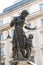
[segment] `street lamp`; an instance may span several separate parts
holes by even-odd
[[[7,29],[8,33],[7,39],[11,39],[11,37],[8,30]]]
[[[9,56],[10,52],[10,48],[11,44],[10,45],[11,41],[11,37],[9,31],[10,30],[7,30],[8,34],[7,38],[6,39],[6,44],[7,42],[6,47],[6,56],[5,65],[9,65],[9,61],[10,57]]]

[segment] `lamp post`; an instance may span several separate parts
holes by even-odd
[[[7,30],[8,34],[7,39],[5,41],[6,45],[5,43],[6,48],[5,46],[6,50],[5,49],[6,52],[6,56],[5,65],[9,65],[10,55],[10,48],[11,44],[10,46],[11,37],[9,33],[9,30]]]
[[[11,39],[11,37],[8,30],[7,29],[8,33],[7,39]]]

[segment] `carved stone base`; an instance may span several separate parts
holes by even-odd
[[[26,61],[21,61],[17,62],[13,62],[11,65],[32,65],[32,64]]]
[[[13,62],[9,65],[35,65],[35,63],[31,61],[27,60],[28,61],[11,61]]]

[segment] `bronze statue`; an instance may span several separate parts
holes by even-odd
[[[23,47],[24,43],[24,34],[23,27],[25,19],[25,18],[28,14],[27,10],[23,10],[20,16],[16,17],[14,17],[10,24],[11,28],[13,25],[15,27],[13,39],[12,41],[13,45],[13,59],[16,53],[17,53],[18,58],[20,56],[21,58],[20,53],[21,48],[24,49],[24,45]],[[16,51],[15,52],[15,50],[16,50]],[[21,55],[22,55],[22,54],[21,53]]]
[[[30,56],[28,55],[29,51],[28,50],[30,49],[30,52],[31,52],[31,49],[30,48],[32,48],[28,46],[27,48],[27,45],[26,44],[27,42],[26,42],[27,40],[26,40],[27,38],[26,38],[25,32],[23,31],[23,26],[25,22],[25,18],[28,15],[28,11],[27,10],[23,10],[20,16],[17,17],[15,17],[12,20],[10,24],[11,27],[14,26],[16,28],[14,29],[14,36],[13,37],[12,43],[13,43],[13,49],[12,50],[13,50],[13,57],[15,59],[15,54],[19,60],[19,58],[27,57],[27,56]],[[25,53],[25,48],[27,51],[28,52],[26,55],[24,54]],[[28,29],[28,27],[26,25],[25,28],[27,28]],[[29,29],[33,30],[30,27]],[[28,48],[29,47],[29,49]]]

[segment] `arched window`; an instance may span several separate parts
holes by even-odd
[[[43,10],[43,3],[41,4],[40,5],[40,9]]]
[[[3,25],[3,21],[1,19],[0,23],[0,27],[4,26]]]
[[[41,19],[41,24],[43,27],[43,19]]]
[[[3,40],[3,34],[0,34],[0,41]]]

